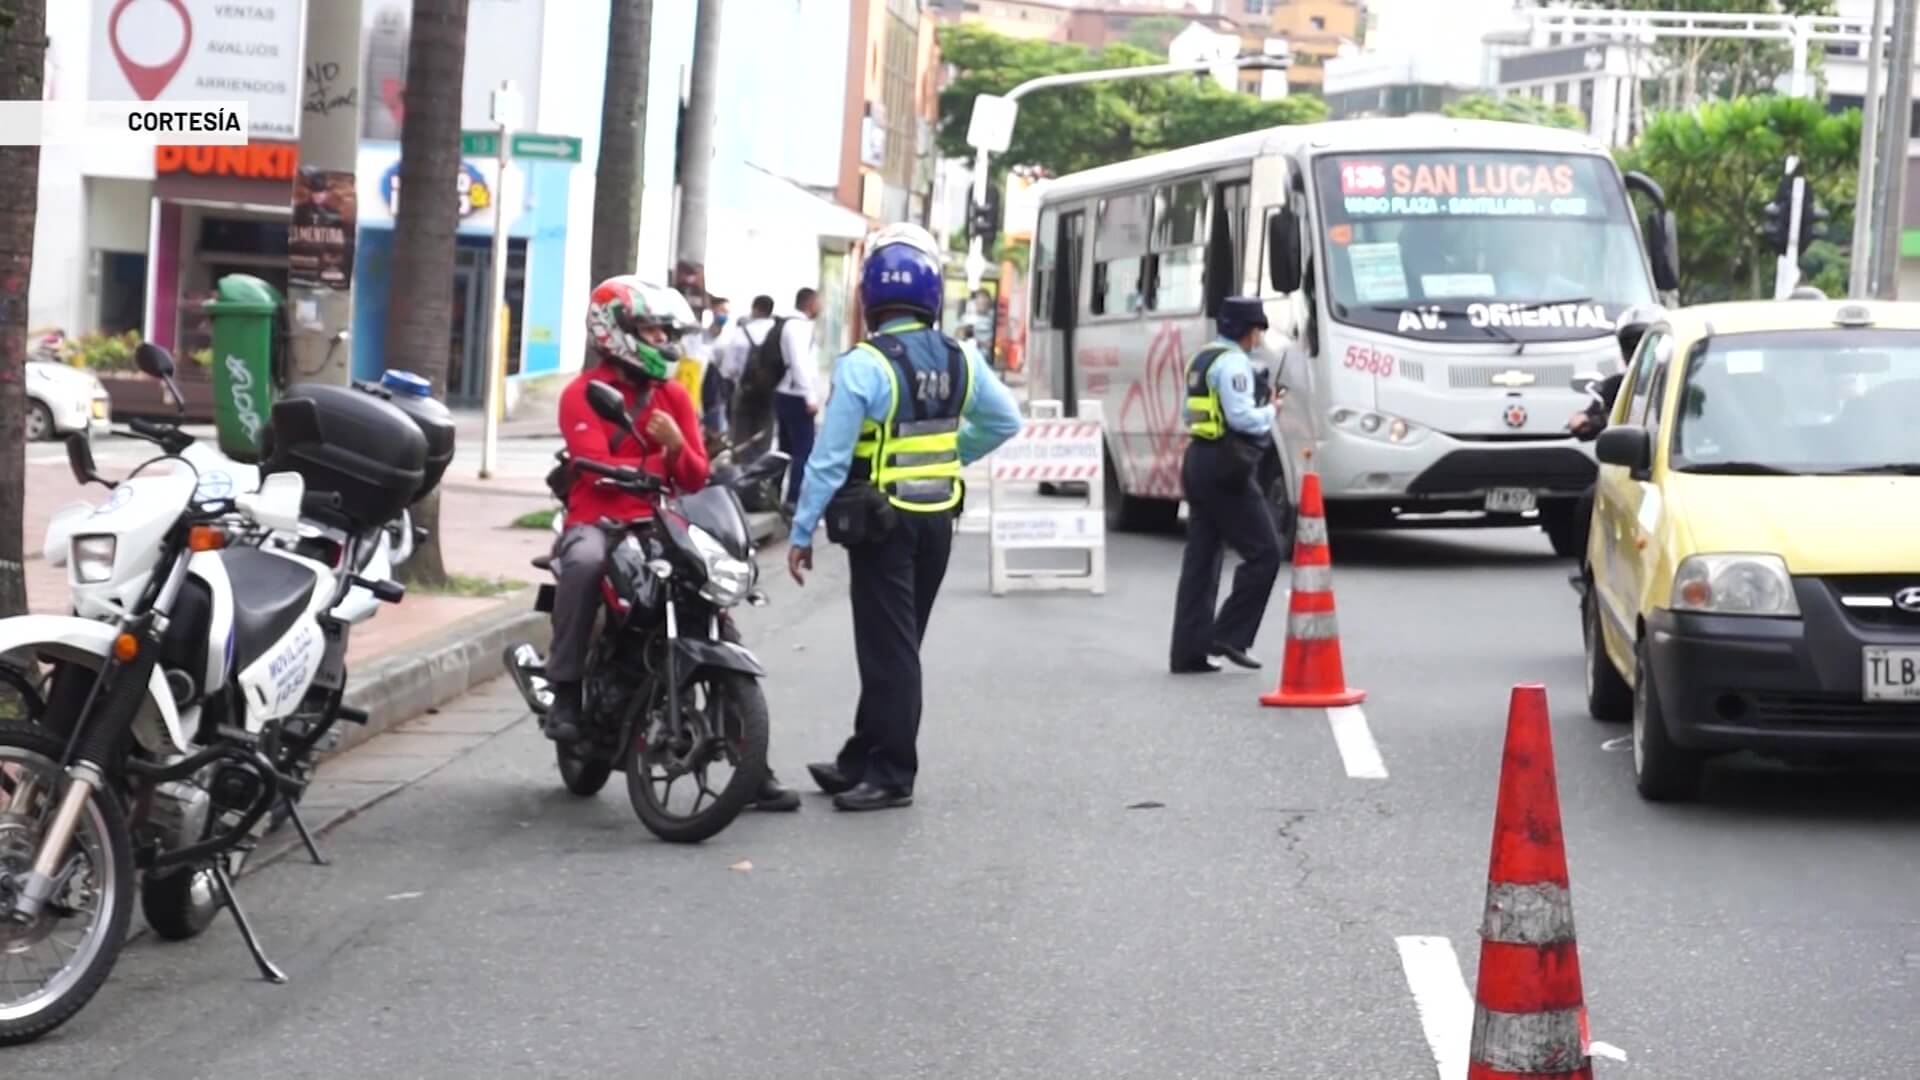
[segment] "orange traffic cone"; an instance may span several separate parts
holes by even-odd
[[[1592,1080],[1588,1030],[1573,919],[1545,691],[1541,685],[1519,685],[1512,693],[1495,820],[1467,1080],[1525,1077],[1529,1080]]]
[[[1330,552],[1323,500],[1317,473],[1308,470],[1303,477],[1297,519],[1287,638],[1278,688],[1260,699],[1263,705],[1277,707],[1330,707],[1355,705],[1364,700],[1366,691],[1346,687],[1332,589]]]

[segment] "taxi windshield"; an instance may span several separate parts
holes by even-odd
[[[1560,340],[1605,335],[1623,308],[1652,301],[1651,284],[1622,184],[1607,159],[1588,155],[1454,150],[1330,156],[1318,159],[1315,176],[1325,245],[1329,308],[1337,321],[1429,340]]]
[[[1920,341],[1920,331],[1836,328],[1822,330],[1731,334],[1710,339],[1690,357],[1676,403],[1673,466],[1680,471],[1761,475],[1920,475]]]

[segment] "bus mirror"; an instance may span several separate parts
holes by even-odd
[[[1656,288],[1663,292],[1677,290],[1679,286],[1679,271],[1676,218],[1673,212],[1666,210],[1656,210],[1649,213],[1645,220],[1645,232],[1650,262]]]
[[[1270,283],[1275,291],[1282,294],[1292,294],[1301,288],[1303,259],[1300,228],[1296,213],[1289,207],[1282,207],[1268,218],[1267,248],[1269,255],[1269,271]]]

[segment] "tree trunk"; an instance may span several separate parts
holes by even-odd
[[[0,147],[0,617],[27,613],[28,606],[23,564],[23,510],[25,483],[25,365],[27,348],[28,294],[34,242],[39,154],[37,147]],[[41,100],[46,46],[45,0],[0,0],[0,100]]]
[[[412,21],[404,99],[399,180],[401,194],[396,208],[385,353],[389,365],[404,364],[432,382],[435,394],[444,398],[449,366],[458,178],[460,167],[461,95],[464,70],[468,0],[412,0]],[[415,507],[416,524],[428,529],[428,537],[402,568],[408,581],[433,586],[448,579],[438,531],[439,498],[437,493]]]
[[[637,238],[641,206],[652,0],[612,0],[598,158],[595,173],[595,196],[589,275],[594,283],[637,270]]]

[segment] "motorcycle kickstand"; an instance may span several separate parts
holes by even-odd
[[[277,985],[288,983],[288,977],[265,956],[248,918],[239,902],[230,877],[222,861],[216,859],[213,866],[213,874],[222,894],[224,903],[237,925],[244,942],[264,980]]]
[[[330,866],[329,861],[323,856],[302,817],[296,803],[288,799],[287,804],[287,820],[292,823],[313,864],[319,866]]]

